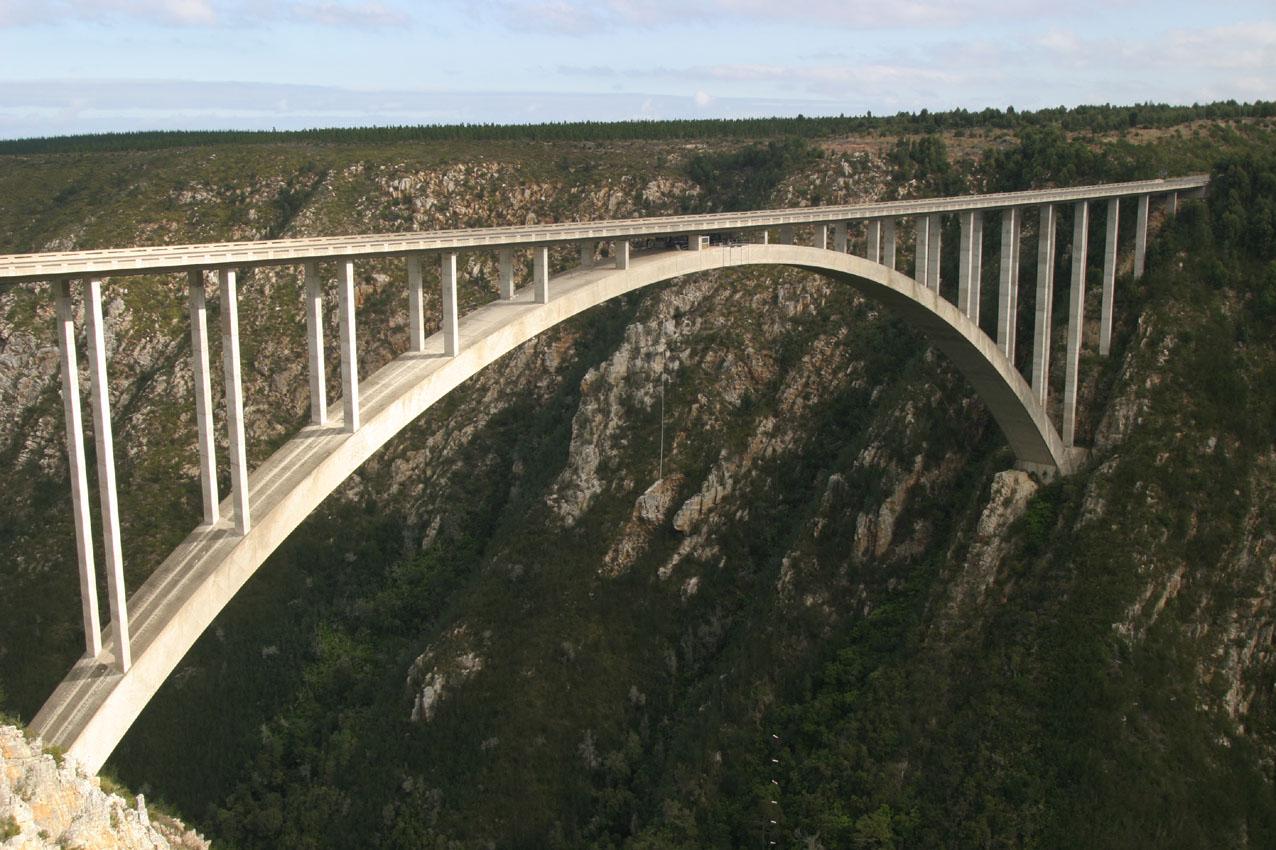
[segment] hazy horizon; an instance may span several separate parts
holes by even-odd
[[[891,114],[901,111],[998,108],[1033,109],[1098,103],[1252,101],[1276,93],[1276,14],[1264,3],[1079,2],[1065,8],[1038,0],[909,0],[887,7],[860,1],[800,0],[782,5],[754,0],[600,0],[498,0],[478,6],[453,0],[422,4],[393,0],[0,0],[0,138],[150,130],[285,130],[351,126],[483,123],[520,124],[553,121]]]

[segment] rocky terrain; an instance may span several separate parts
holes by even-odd
[[[101,780],[88,775],[76,765],[42,750],[39,741],[29,741],[21,731],[11,726],[0,726],[0,846],[10,850],[42,850],[47,847],[62,850],[208,850],[210,844],[175,818],[148,812],[144,799],[139,795],[133,804],[103,790]]]
[[[1081,434],[1094,448],[1086,471],[1065,481],[1040,482],[1019,471],[983,406],[944,359],[889,314],[825,280],[793,271],[718,272],[680,280],[609,304],[541,336],[467,383],[388,445],[297,531],[188,655],[107,767],[230,847],[730,847],[776,837],[799,847],[1130,846],[1263,846],[1273,832],[1271,583],[1276,579],[1272,339],[1246,272],[1220,281],[1191,261],[1208,216],[1197,203],[1156,244],[1144,283],[1121,279],[1115,356],[1085,355]],[[695,157],[720,157],[730,171],[733,145],[629,142],[606,144],[272,147],[18,157],[0,180],[0,251],[379,231],[677,213],[735,197],[689,177]],[[51,306],[40,291],[0,293],[0,575],[0,703],[28,719],[80,650]],[[111,282],[107,328],[129,584],[135,587],[199,518],[188,348],[180,282],[156,278]],[[1070,168],[1068,180],[1109,179],[1161,167],[1209,169],[1202,147],[1168,137],[1145,142],[984,138],[950,161],[942,143],[837,142],[792,161],[766,197],[774,205],[832,203],[1003,186],[1028,163]],[[240,285],[250,458],[257,463],[304,421],[307,407],[298,270],[257,270]],[[359,354],[366,375],[407,346],[402,268],[377,261],[359,265]],[[494,257],[462,256],[466,304],[495,297]]]

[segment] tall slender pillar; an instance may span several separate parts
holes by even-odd
[[[244,536],[251,529],[245,431],[237,300],[237,277],[235,271],[223,269],[220,273],[221,321],[226,416],[228,429],[228,452],[230,465],[232,514],[237,533]]]
[[[1057,215],[1054,206],[1048,204],[1040,206],[1039,233],[1032,380],[1033,393],[1040,405],[1046,406],[1048,394],[1050,347],[1051,337],[1055,242]]]
[[[972,238],[972,290],[969,315],[977,327],[981,318],[982,292],[982,256],[984,223],[982,211],[976,211],[974,215]]]
[[[591,268],[594,264],[596,244],[593,240],[581,240],[579,244],[580,256],[580,265],[584,268]]]
[[[417,254],[411,254],[406,258],[409,304],[408,313],[409,323],[410,351],[417,353],[423,352],[425,347],[424,290],[423,257]]]
[[[188,273],[189,306],[192,346],[192,362],[197,430],[197,445],[200,463],[200,476],[204,525],[214,526],[219,520],[219,497],[216,469],[212,391],[204,273],[198,269]]]
[[[840,253],[847,253],[848,249],[848,227],[846,221],[837,222],[833,225],[834,241],[834,249]]]
[[[1118,198],[1113,198],[1108,201],[1106,213],[1106,232],[1100,329],[1100,354],[1105,357],[1110,353],[1113,319],[1115,279],[1118,245],[1118,229],[1120,202]]]
[[[919,216],[916,220],[916,230],[914,260],[914,279],[924,287],[929,288],[928,276],[929,262],[929,254],[930,216]]]
[[[72,500],[86,655],[94,658],[101,653],[101,630],[90,516],[89,495],[84,450],[79,375],[75,344],[76,337],[69,281],[59,279],[54,284],[65,420],[69,470],[72,490]]]
[[[1088,201],[1079,201],[1074,206],[1074,224],[1066,356],[1062,438],[1065,446],[1071,449],[1075,444],[1075,427],[1079,374],[1079,360],[1084,324],[1085,283],[1088,247]]]
[[[87,324],[92,406],[103,533],[103,544],[109,603],[116,642],[116,665],[120,672],[126,672],[131,666],[131,646],[123,563],[115,464],[114,459],[102,307],[101,280],[91,279],[88,284]]]
[[[928,255],[927,284],[932,290],[939,292],[941,288],[942,218],[940,214],[932,214],[930,218],[928,244]]]
[[[533,249],[533,286],[534,302],[544,304],[549,302],[549,260],[547,247],[539,246]]]
[[[503,248],[498,251],[500,283],[500,298],[507,300],[513,298],[515,288],[514,281],[514,263],[513,248]]]
[[[813,247],[824,249],[828,249],[828,227],[824,224],[815,224],[813,235]]]
[[[357,352],[355,304],[354,261],[346,259],[339,261],[338,299],[339,329],[342,375],[344,429],[351,433],[359,429],[361,422]]]
[[[896,268],[897,248],[896,221],[893,217],[883,220],[882,236],[884,246],[882,264],[893,270]]]
[[[1133,264],[1133,275],[1135,279],[1140,279],[1144,275],[1145,269],[1150,196],[1145,194],[1138,197],[1136,229],[1135,234],[1135,250]]]
[[[1000,284],[998,298],[997,342],[1000,349],[1013,363],[1014,359],[1018,315],[1017,305],[1019,278],[1020,228],[1020,209],[1010,208],[1002,212],[1002,223],[1000,265]]]
[[[971,312],[973,271],[974,265],[974,255],[973,248],[975,211],[964,211],[959,216],[960,236],[959,257],[958,308],[963,314],[969,316]]]
[[[872,262],[877,263],[881,263],[881,238],[882,224],[881,220],[874,219],[867,222],[865,227],[866,239],[866,243],[865,258]]]
[[[445,356],[456,356],[459,352],[460,344],[457,299],[457,252],[447,251],[441,255],[441,289],[443,346]]]
[[[615,268],[623,270],[629,268],[630,260],[631,243],[627,240],[623,239],[618,239],[613,242],[613,250],[615,257]]]
[[[1166,195],[1165,202],[1165,212],[1168,218],[1176,215],[1178,206],[1178,192],[1171,192]]]
[[[783,244],[790,245],[794,244],[795,238],[794,225],[784,225],[779,228],[778,240],[779,244]]]
[[[323,339],[323,320],[322,287],[317,265],[313,260],[303,265],[310,398],[311,422],[319,427],[327,423],[326,366]],[[410,305],[409,316],[411,322],[413,301],[410,287]],[[413,338],[414,350],[419,350],[416,346]],[[419,308],[419,297],[416,306]]]

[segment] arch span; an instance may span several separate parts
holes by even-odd
[[[823,249],[790,245],[748,244],[635,256],[627,269],[581,268],[553,279],[549,303],[534,303],[531,287],[471,312],[460,321],[462,348],[456,356],[444,356],[442,334],[429,338],[425,352],[400,355],[361,383],[363,425],[351,434],[343,431],[341,402],[330,406],[328,427],[307,426],[249,476],[249,493],[254,522],[248,534],[239,537],[228,520],[195,529],[131,598],[133,665],[123,674],[112,665],[115,636],[108,631],[101,656],[78,661],[34,719],[33,729],[96,772],[183,656],[262,563],[318,505],[381,446],[459,384],[511,350],[566,319],[620,295],[667,280],[712,269],[758,265],[782,265],[808,270],[846,283],[900,315],[952,359],[985,401],[1021,464],[1069,472],[1068,452],[1028,384],[987,335],[956,307],[907,276],[860,257]],[[229,498],[223,506],[223,516],[230,514]]]

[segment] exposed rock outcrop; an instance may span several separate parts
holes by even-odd
[[[975,528],[974,537],[967,553],[964,566],[953,585],[950,607],[950,612],[957,613],[966,605],[978,605],[984,601],[989,590],[995,583],[1008,548],[1008,531],[1012,523],[1021,516],[1028,502],[1038,489],[1038,485],[1027,472],[1019,470],[1006,470],[993,476],[988,499]]]
[[[412,721],[428,723],[434,717],[439,705],[451,688],[482,670],[484,665],[483,657],[470,648],[466,640],[466,626],[457,626],[447,636],[447,647],[430,647],[416,659],[409,671],[407,685],[414,694],[410,717]]]
[[[72,759],[60,759],[44,751],[39,741],[28,739],[22,731],[12,726],[0,726],[0,848],[7,850],[41,850],[46,847],[67,850],[205,850],[211,845],[176,819],[149,812],[141,795],[132,806],[117,795],[104,792],[97,777],[88,776]]]

